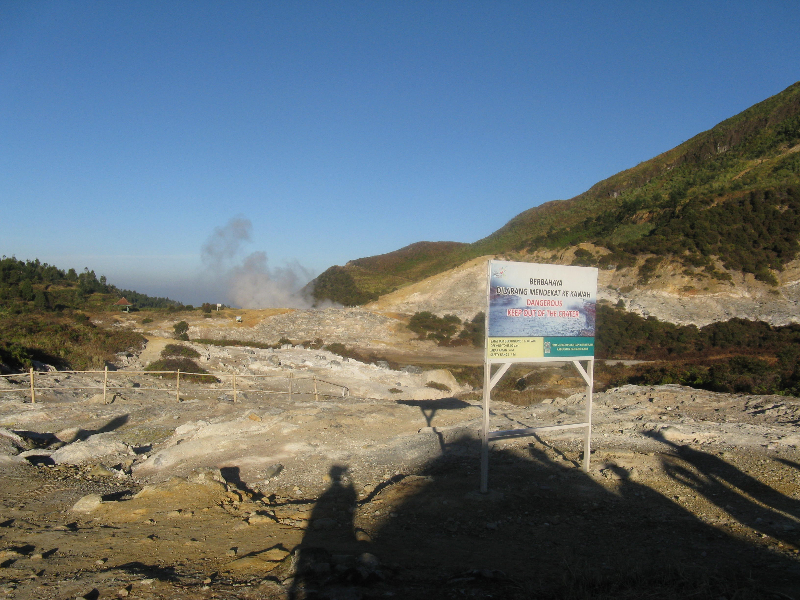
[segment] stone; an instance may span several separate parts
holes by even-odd
[[[203,469],[199,469],[191,473],[187,478],[188,482],[214,487],[223,486],[224,488],[226,482],[219,469],[209,468],[205,468]]]
[[[375,569],[380,567],[381,563],[377,556],[373,554],[368,552],[364,552],[357,557],[357,561],[360,566],[366,567],[371,569]]]
[[[312,520],[312,526],[314,530],[325,530],[325,531],[334,529],[337,525],[337,521],[332,518],[320,518]]]
[[[97,509],[102,503],[102,497],[98,494],[89,494],[81,498],[72,506],[71,511],[78,513],[90,513]]]
[[[267,561],[281,561],[287,557],[291,553],[281,548],[276,547],[265,551],[257,555]]]
[[[252,515],[247,519],[248,524],[253,525],[264,524],[274,522],[274,519],[270,518],[269,516],[260,514]]]
[[[78,427],[73,427],[62,430],[55,434],[56,438],[63,442],[68,444],[78,440],[80,432],[83,431]]]
[[[358,542],[372,542],[371,536],[365,531],[361,529],[357,529],[355,533],[355,537]]]
[[[94,477],[108,477],[117,476],[120,474],[113,471],[101,464],[97,464],[92,466],[89,470],[88,475]]]
[[[266,468],[263,475],[264,479],[270,479],[275,477],[280,474],[283,470],[284,466],[280,463],[276,463],[271,465]]]
[[[117,440],[113,432],[92,435],[84,441],[77,441],[58,449],[50,455],[52,459],[56,464],[84,464],[111,455],[127,455],[130,449],[127,445]]]
[[[104,396],[101,392],[90,397],[87,402],[91,404],[109,404],[113,403],[114,399],[114,395],[109,393]]]

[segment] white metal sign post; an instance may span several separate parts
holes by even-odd
[[[552,430],[585,428],[583,469],[588,472],[590,451],[597,277],[598,271],[594,268],[490,260],[488,274],[484,374],[481,473],[481,492],[488,492],[488,465],[490,440],[528,435]],[[571,361],[587,384],[585,422],[491,432],[490,427],[490,392],[513,363],[563,362]],[[492,375],[492,365],[498,365],[498,369]]]

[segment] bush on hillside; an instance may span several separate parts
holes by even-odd
[[[193,359],[201,356],[199,352],[194,349],[184,345],[178,344],[167,344],[161,352],[161,357],[164,358],[181,358],[180,357]]]
[[[189,340],[188,334],[189,326],[186,321],[180,321],[173,325],[175,339],[185,341]]]
[[[177,371],[181,371],[181,379],[201,383],[214,383],[219,382],[219,379],[212,375],[208,374],[208,371],[199,366],[192,360],[188,358],[162,358],[146,366],[144,370],[150,372],[165,372],[157,374],[164,379],[177,379]]]

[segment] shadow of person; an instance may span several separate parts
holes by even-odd
[[[648,436],[672,448],[677,459],[665,463],[664,470],[670,477],[695,491],[739,522],[765,535],[800,548],[800,531],[797,523],[800,519],[800,500],[789,497],[745,473],[733,465],[714,455],[666,440],[660,433],[650,432]],[[790,461],[779,461],[790,466],[795,465]]]
[[[349,590],[377,575],[376,562],[373,556],[365,552],[369,548],[366,540],[360,539],[354,526],[353,516],[356,509],[357,494],[348,476],[346,466],[334,465],[329,470],[330,485],[315,503],[301,543],[293,550],[293,565],[294,571],[288,595],[289,600],[298,600],[347,596]]]
[[[371,505],[361,505],[356,522],[372,536],[372,552],[392,563],[391,579],[381,585],[402,598],[459,597],[636,599],[641,598],[772,598],[800,590],[800,564],[795,556],[760,542],[738,523],[729,529],[719,526],[709,515],[674,500],[679,486],[661,474],[635,475],[629,469],[596,460],[591,475],[579,469],[580,445],[557,440],[546,446],[515,442],[491,447],[490,495],[478,494],[480,443],[468,436],[448,444],[445,452],[411,474],[384,488]],[[657,458],[642,455],[642,459],[657,463]]]

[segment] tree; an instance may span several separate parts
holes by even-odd
[[[41,310],[43,311],[49,309],[49,302],[46,293],[40,290],[35,293],[34,300],[34,306],[37,310]]]
[[[184,341],[188,341],[189,339],[188,335],[189,325],[186,321],[181,321],[173,325],[175,339],[183,340]]]
[[[25,301],[30,301],[34,299],[34,293],[32,285],[30,280],[26,279],[20,283],[19,288],[19,294],[21,299]]]

